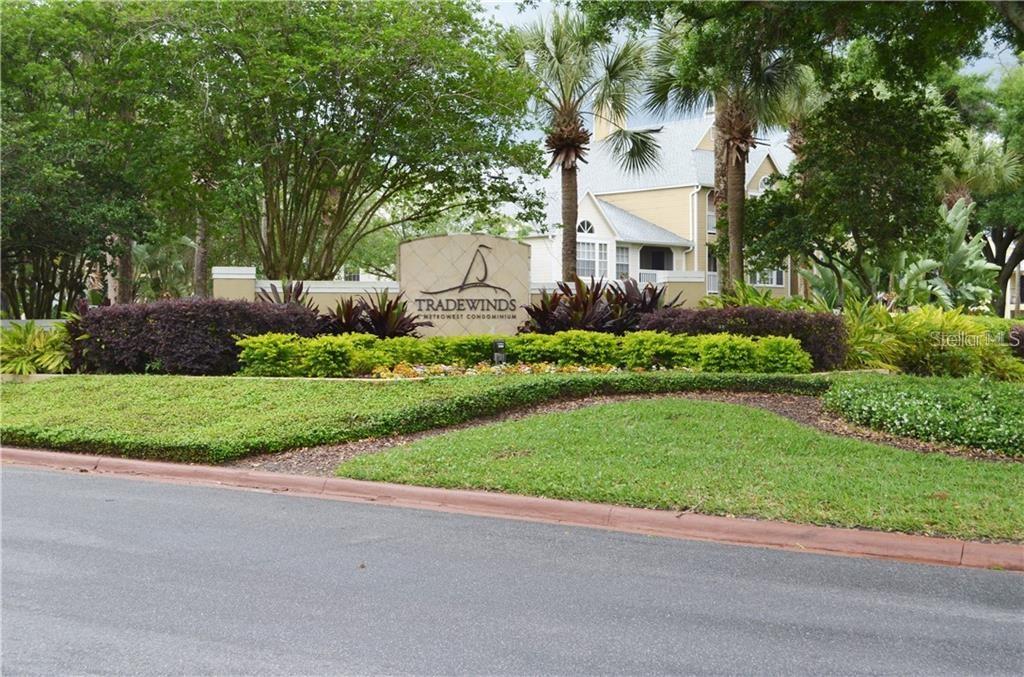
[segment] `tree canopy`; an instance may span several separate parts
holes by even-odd
[[[470,7],[455,3],[394,3],[332,2],[324,3],[194,3],[168,6],[168,22],[183,50],[209,80],[209,107],[224,129],[224,145],[238,166],[239,208],[243,231],[257,246],[264,274],[272,277],[331,279],[363,236],[399,223],[427,219],[456,207],[486,210],[506,201],[531,206],[521,174],[539,169],[537,148],[518,139],[531,89],[531,80],[499,64],[495,37]],[[392,208],[400,199],[402,210]]]

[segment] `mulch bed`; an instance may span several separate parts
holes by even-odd
[[[624,395],[620,396],[597,396],[574,400],[556,401],[475,420],[457,425],[410,434],[368,439],[336,445],[322,445],[248,457],[232,462],[231,466],[280,473],[321,476],[332,475],[338,464],[359,455],[377,453],[421,439],[463,429],[545,413],[564,412],[604,403],[653,399],[650,395]],[[977,459],[1019,462],[1023,459],[1003,456],[977,449],[930,442],[898,436],[849,424],[838,416],[824,409],[820,398],[812,396],[720,391],[698,391],[656,396],[723,402],[761,408],[827,433],[888,445],[899,449],[922,453],[940,453]]]

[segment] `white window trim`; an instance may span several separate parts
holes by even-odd
[[[747,273],[747,283],[755,287],[771,288],[782,289],[786,288],[786,279],[787,267],[782,267],[780,268],[775,268],[768,271],[760,271],[756,273]],[[763,275],[771,273],[773,281],[772,283],[766,284],[756,281],[751,281],[749,277]],[[780,284],[774,283],[774,279],[777,277],[776,273],[782,272],[782,283]]]
[[[717,211],[714,207],[714,202],[712,197],[713,193],[709,191],[705,199],[706,221],[706,230],[707,234],[717,234]]]
[[[598,261],[597,259],[598,241],[590,239],[577,239],[576,264],[577,272],[581,278],[593,277],[597,277],[597,271]],[[590,245],[593,249],[593,258],[582,258],[580,248],[584,245]],[[584,273],[580,272],[581,267],[580,262],[582,261],[592,262],[594,267],[593,273]]]
[[[614,243],[615,258],[614,263],[614,278],[618,280],[630,278],[630,246]],[[625,261],[620,263],[619,259],[619,250],[625,250]],[[620,277],[619,265],[625,265],[625,277]]]

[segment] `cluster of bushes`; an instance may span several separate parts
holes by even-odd
[[[986,379],[884,378],[847,377],[836,380],[824,396],[825,405],[851,422],[896,434],[920,439],[973,447],[1007,455],[1024,457],[1024,388],[1015,384],[994,382]]]
[[[686,336],[647,331],[629,333],[621,337],[605,333],[573,330],[554,334],[523,334],[512,337],[479,336],[439,337],[424,340],[404,337],[381,340],[366,334],[351,334],[305,338],[291,334],[273,333],[239,339],[241,374],[255,376],[339,377],[372,374],[376,368],[392,368],[399,364],[470,366],[491,361],[496,338],[504,340],[506,358],[509,362],[586,366],[610,365],[628,369],[687,368],[710,372],[805,373],[812,370],[811,358],[795,338],[767,337],[755,338],[725,334]]]
[[[846,366],[850,368],[882,368],[920,376],[989,376],[1000,380],[1024,381],[1024,364],[1013,355],[1023,356],[1024,327],[999,318],[966,315],[959,309],[947,310],[931,305],[900,313],[889,312],[883,305],[869,302],[856,302],[847,305],[844,316],[848,328],[849,350]]]
[[[726,333],[750,336],[791,336],[799,341],[804,350],[811,356],[815,370],[826,371],[841,368],[845,362],[847,347],[847,332],[842,318],[830,313],[786,310],[759,306],[690,309],[680,308],[666,308],[646,314],[639,320],[639,329],[691,335]]]
[[[993,341],[1007,345],[1011,353],[1019,359],[1024,360],[1024,320],[1019,319],[1007,319],[991,316],[974,316],[970,318],[988,330]]]
[[[851,302],[842,315],[756,306],[690,309],[666,307],[662,289],[630,283],[617,287],[577,280],[529,309],[531,318],[519,336],[507,338],[507,359],[514,362],[620,366],[624,368],[685,367],[713,371],[805,371],[802,360],[781,337],[792,337],[810,357],[813,370],[881,368],[917,375],[961,376],[984,375],[1004,380],[1024,380],[1024,325],[1006,320],[965,315],[961,311],[927,307],[897,314],[874,302]],[[330,315],[320,316],[303,302],[301,289],[289,289],[264,303],[203,299],[171,300],[91,309],[67,322],[66,331],[51,339],[35,328],[22,336],[8,332],[4,337],[6,371],[78,371],[111,373],[230,374],[240,369],[238,339],[272,333],[319,338],[310,357],[282,360],[291,366],[272,369],[304,374],[370,374],[375,367],[391,368],[400,363],[468,366],[491,360],[493,336],[474,336],[424,340],[413,337],[421,322],[408,312],[400,296],[343,302]],[[703,340],[699,338],[729,333],[732,337]],[[299,349],[277,346],[285,353]]]

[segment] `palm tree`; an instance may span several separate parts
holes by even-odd
[[[550,158],[550,167],[558,167],[561,174],[562,257],[562,279],[571,280],[576,274],[576,231],[578,204],[577,175],[579,163],[585,163],[591,139],[586,123],[588,117],[606,124],[615,130],[607,137],[610,147],[626,171],[641,171],[657,162],[658,146],[654,136],[658,129],[628,130],[623,125],[640,97],[645,71],[645,49],[641,42],[631,37],[614,46],[600,39],[582,14],[566,11],[553,13],[549,21],[542,21],[507,34],[504,46],[509,62],[529,72],[538,80],[539,88],[534,103],[546,133],[545,145]]]
[[[797,89],[795,85],[801,76],[801,69],[785,52],[748,48],[737,49],[736,54],[743,57],[735,64],[724,65],[708,62],[708,57],[700,53],[696,41],[688,39],[689,24],[667,15],[657,28],[650,75],[646,88],[648,109],[654,113],[681,112],[687,113],[702,112],[714,107],[716,138],[715,148],[716,201],[720,201],[723,183],[727,208],[729,251],[727,284],[743,279],[743,223],[746,192],[746,166],[750,151],[758,142],[756,134],[759,129],[784,122],[784,103]]]
[[[1006,149],[1000,142],[986,140],[982,134],[972,129],[963,138],[954,136],[947,142],[946,147],[951,160],[943,170],[939,178],[944,204],[951,209],[961,197],[971,204],[975,198],[991,195],[1017,186],[1024,178],[1024,169],[1021,158],[1014,151]]]

